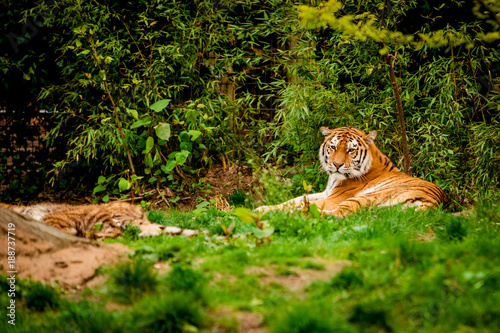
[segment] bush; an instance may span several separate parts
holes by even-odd
[[[145,298],[134,307],[133,323],[137,330],[147,332],[154,332],[179,333],[196,330],[205,326],[205,318],[199,303],[188,294],[174,291],[159,297],[158,296]]]
[[[48,285],[43,284],[39,282],[32,282],[27,289],[28,290],[23,290],[23,294],[22,297],[24,301],[27,308],[36,311],[44,311],[47,309],[57,309],[60,305],[61,302],[59,294],[54,288]]]
[[[172,270],[169,274],[166,281],[167,281],[172,292],[182,292],[193,295],[197,299],[203,299],[204,294],[205,290],[206,280],[201,273],[198,272],[189,267],[185,267],[179,264],[174,264]]]
[[[109,283],[110,283],[113,296],[118,300],[122,302],[129,302],[141,297],[146,293],[151,292],[155,290],[158,282],[156,274],[152,269],[152,263],[146,261],[139,256],[134,262],[124,262],[116,266],[111,273]]]
[[[334,321],[335,316],[331,313],[329,313],[329,308],[328,304],[305,304],[301,305],[296,305],[279,316],[270,332],[279,333],[323,333],[332,332],[345,333],[358,332],[349,325],[344,323]]]

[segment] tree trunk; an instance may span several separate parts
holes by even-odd
[[[385,60],[389,67],[389,73],[391,85],[395,96],[399,124],[400,124],[402,143],[403,154],[404,158],[404,169],[405,173],[411,176],[411,163],[407,141],[406,128],[403,109],[400,94],[400,90],[398,86],[394,69],[394,64],[396,57],[389,54],[384,55]]]

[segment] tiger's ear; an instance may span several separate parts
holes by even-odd
[[[369,132],[365,139],[365,141],[368,146],[372,144],[374,141],[377,135],[377,131],[376,130],[372,130],[374,131]]]
[[[326,127],[322,127],[324,126],[320,127],[320,132],[326,137],[327,137],[332,133],[330,129]]]

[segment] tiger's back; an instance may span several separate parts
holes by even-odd
[[[437,185],[421,179],[409,176],[399,170],[375,145],[376,130],[366,134],[354,127],[344,127],[333,129],[322,127],[321,131],[325,139],[319,150],[319,157],[322,168],[329,176],[328,184],[324,192],[306,196],[308,201],[315,204],[326,213],[341,217],[367,206],[389,206],[401,204],[405,207],[415,206],[424,209],[438,206],[447,201],[445,194]],[[283,208],[288,205],[299,206],[304,204],[301,196],[280,205],[270,207],[266,206],[257,209],[264,211]]]
[[[86,205],[74,206],[68,205],[44,216],[41,221],[47,224],[67,232],[75,236],[84,237],[93,236],[97,238],[114,238],[122,235],[122,230],[119,224],[117,224],[108,210],[98,205]]]

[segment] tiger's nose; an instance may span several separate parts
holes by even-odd
[[[341,163],[332,162],[334,166],[338,169],[344,165],[345,164]]]

